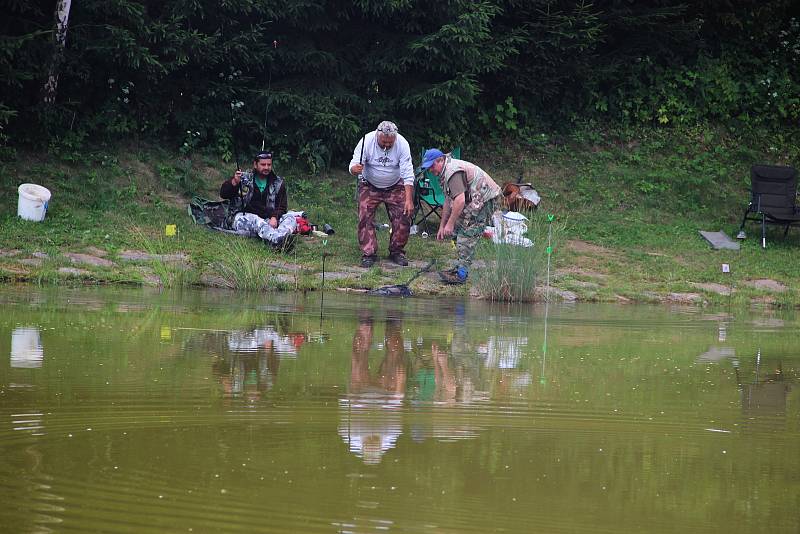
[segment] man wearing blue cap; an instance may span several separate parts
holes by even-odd
[[[452,270],[438,272],[442,281],[449,284],[462,284],[466,282],[477,244],[496,207],[496,200],[502,190],[488,174],[479,167],[469,162],[453,158],[434,148],[425,152],[421,167],[438,176],[446,198],[437,235],[439,241],[455,234],[458,257],[456,266]]]

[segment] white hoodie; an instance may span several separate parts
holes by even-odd
[[[361,162],[361,146],[364,141],[363,162],[364,166],[363,177],[374,186],[383,189],[390,187],[402,180],[405,185],[414,185],[414,170],[408,142],[402,135],[398,134],[392,148],[385,150],[378,145],[376,131],[372,131],[360,140],[355,148],[349,168]]]

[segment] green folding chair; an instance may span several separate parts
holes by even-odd
[[[433,213],[441,219],[441,210],[444,205],[445,199],[445,195],[440,186],[439,178],[431,173],[428,169],[423,172],[421,172],[415,177],[414,198],[414,205],[415,209],[413,219],[413,224],[418,226],[427,220]],[[460,147],[456,147],[450,153],[453,158],[460,159]],[[422,161],[423,149],[420,159]]]

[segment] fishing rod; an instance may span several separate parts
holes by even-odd
[[[239,173],[241,171],[240,162],[236,141],[234,107],[238,108],[240,103],[231,101],[229,106],[231,125],[231,140],[233,153],[236,164],[236,169]],[[244,211],[244,198],[240,181],[239,188],[240,209]]]
[[[263,152],[265,149],[265,141],[267,129],[267,123],[269,106],[270,102],[271,92],[272,64],[271,61],[268,70],[268,84],[266,96],[267,101],[265,107],[264,123],[262,133],[262,140],[261,151]],[[273,47],[276,52],[278,45],[278,40],[273,40]]]
[[[322,271],[321,288],[320,311],[320,331],[322,331],[322,325],[324,306],[324,298],[325,276],[325,259],[329,254],[323,251],[322,256]],[[327,240],[324,240],[324,246],[327,244]]]
[[[433,259],[425,266],[412,276],[404,285],[408,286],[416,279],[421,275],[428,272],[436,263],[436,259]]]
[[[373,88],[377,94],[377,83],[373,80],[368,87],[367,92],[367,111],[365,114],[366,122],[367,124],[364,129],[364,134],[362,138],[360,157],[359,163],[362,165],[364,164],[364,151],[365,141],[367,133],[368,127],[369,129],[368,123],[369,119],[368,118],[369,108],[371,107],[372,101],[370,97]]]
[[[354,197],[354,200],[358,201],[358,190],[360,181],[363,176],[364,170],[364,149],[368,126],[364,126],[364,133],[362,137],[360,151],[359,164],[363,167],[360,173],[356,175],[356,185]],[[368,99],[368,105],[372,102]]]
[[[236,106],[236,102],[230,102],[229,110],[230,114],[231,130],[231,137],[232,149],[236,164],[237,171],[241,171],[237,146],[236,140],[235,127],[234,107]]]
[[[365,122],[364,133],[362,137],[361,144],[359,163],[362,167],[362,170],[360,174],[356,176],[356,188],[354,197],[357,202],[358,199],[358,188],[360,180],[364,172],[364,153],[366,138],[369,128],[368,118],[369,109],[372,103],[370,96],[374,87],[376,94],[377,92],[377,83],[373,80],[368,87],[367,92],[367,110],[365,114]]]
[[[362,138],[360,155],[359,162],[363,167],[364,146],[365,144],[366,134],[366,127],[364,130],[364,134]],[[363,174],[363,169],[362,172]]]

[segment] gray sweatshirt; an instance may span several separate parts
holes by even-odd
[[[397,134],[396,141],[390,150],[384,150],[377,143],[377,132],[372,131],[359,141],[355,148],[349,169],[360,162],[362,140],[364,144],[363,160],[364,166],[363,177],[374,186],[382,189],[390,187],[402,180],[405,185],[414,185],[414,170],[408,142],[403,136]]]

